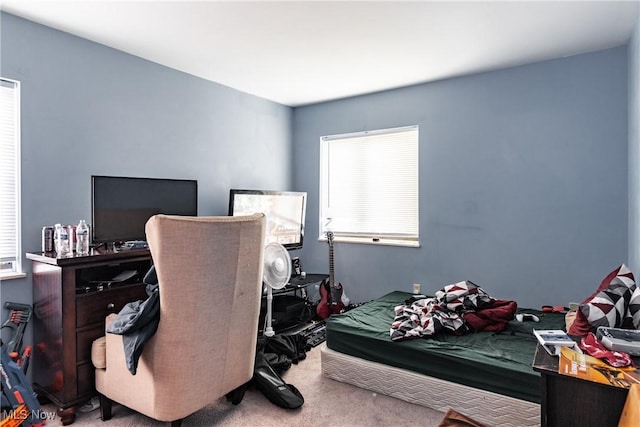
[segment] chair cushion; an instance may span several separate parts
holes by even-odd
[[[623,264],[608,274],[601,284],[596,293],[582,303],[579,308],[579,313],[572,326],[572,332],[578,327],[584,328],[584,319],[586,319],[588,329],[587,332],[591,331],[600,326],[611,327],[622,327],[632,295],[636,287],[635,281],[632,272]],[[582,333],[574,335],[585,335]]]
[[[100,369],[106,369],[106,337],[102,336],[93,341],[91,349],[91,359],[93,364],[95,368]]]

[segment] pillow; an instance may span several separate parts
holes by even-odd
[[[632,295],[629,303],[628,314],[631,318],[634,329],[640,329],[640,286],[636,286],[636,287]]]
[[[591,329],[591,326],[579,307],[578,309],[575,318],[567,330],[568,335],[581,336],[586,336]],[[600,292],[605,289],[616,276],[620,266],[607,275],[602,281],[600,285],[594,292],[581,303],[585,304],[589,302]]]
[[[599,326],[621,328],[623,324],[632,295],[636,287],[633,275],[629,269],[623,264],[619,267],[615,277],[611,281],[608,287],[602,290],[592,299],[588,303],[580,305],[580,309],[593,329]]]

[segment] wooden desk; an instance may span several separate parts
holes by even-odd
[[[552,427],[616,427],[626,400],[628,389],[598,383],[558,374],[558,358],[549,355],[543,348],[538,345],[536,351],[533,364],[533,369],[541,373],[541,425]]]

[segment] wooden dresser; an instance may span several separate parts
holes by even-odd
[[[36,393],[56,404],[63,425],[74,423],[76,409],[95,395],[94,368],[90,359],[92,341],[104,334],[104,323],[106,315],[119,311],[127,302],[146,299],[147,295],[142,279],[152,263],[149,249],[117,251],[92,249],[90,255],[56,258],[56,253],[27,253],[27,258],[32,261],[33,286],[33,355],[30,368]]]

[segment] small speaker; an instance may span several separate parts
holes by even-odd
[[[299,257],[293,257],[292,260],[292,277],[296,277],[301,275],[302,269],[301,263]]]

